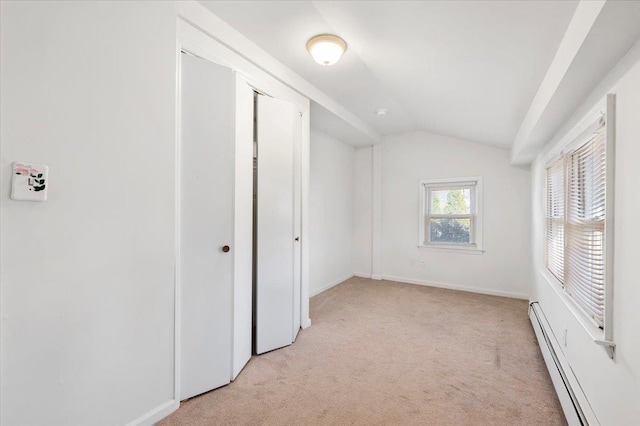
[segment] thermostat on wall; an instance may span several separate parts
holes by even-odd
[[[12,188],[11,199],[21,201],[46,201],[47,197],[48,177],[48,166],[44,165],[36,165],[20,162],[14,162],[12,173]]]

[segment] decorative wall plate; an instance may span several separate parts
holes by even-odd
[[[47,197],[48,177],[48,166],[44,165],[34,165],[22,162],[14,162],[12,173],[12,188],[11,199],[21,201],[46,201]]]

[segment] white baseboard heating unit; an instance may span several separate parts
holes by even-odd
[[[579,425],[588,426],[595,426],[599,424],[578,383],[561,350],[557,347],[558,343],[553,334],[550,326],[538,302],[531,302],[529,310],[529,316],[548,370],[569,426]]]

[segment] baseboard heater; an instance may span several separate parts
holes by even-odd
[[[573,375],[572,371],[567,371],[568,367],[566,363],[561,361],[560,356],[564,359],[564,355],[556,350],[553,343],[555,339],[552,334],[550,326],[537,301],[530,303],[529,316],[532,324],[548,370],[564,412],[567,421],[570,426],[576,425],[591,426],[598,425],[597,421],[590,423],[586,414],[583,406],[571,383],[576,380],[571,380],[569,375]]]

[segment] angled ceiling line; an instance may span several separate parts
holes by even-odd
[[[382,136],[375,130],[336,101],[269,54],[201,4],[194,0],[176,2],[177,15],[223,44],[230,49],[297,92],[322,106],[371,139],[375,145],[382,142]]]
[[[595,23],[607,0],[581,0],[576,9],[548,70],[534,97],[517,133],[511,149],[511,164],[516,165],[526,165],[532,160],[532,152],[527,153],[531,141],[530,137],[543,114],[555,94]]]
[[[406,116],[410,121],[412,125],[412,130],[408,130],[406,132],[418,130],[419,128],[416,123],[416,117],[412,114],[408,113],[405,105],[398,100],[397,96],[392,96],[391,93],[386,84],[385,85],[379,76],[374,70],[369,63],[365,61],[361,55],[357,54],[357,56],[366,67],[384,90],[384,95],[395,102],[401,108],[400,112]],[[326,24],[332,31],[336,31],[335,26],[330,23],[326,15],[317,5],[317,1],[310,0],[309,2]],[[387,109],[387,106],[381,105],[376,107],[377,108],[381,107]],[[375,109],[373,107],[371,113],[375,113]],[[381,136],[388,136],[391,134],[384,134]],[[349,47],[349,40],[347,40],[347,44]]]

